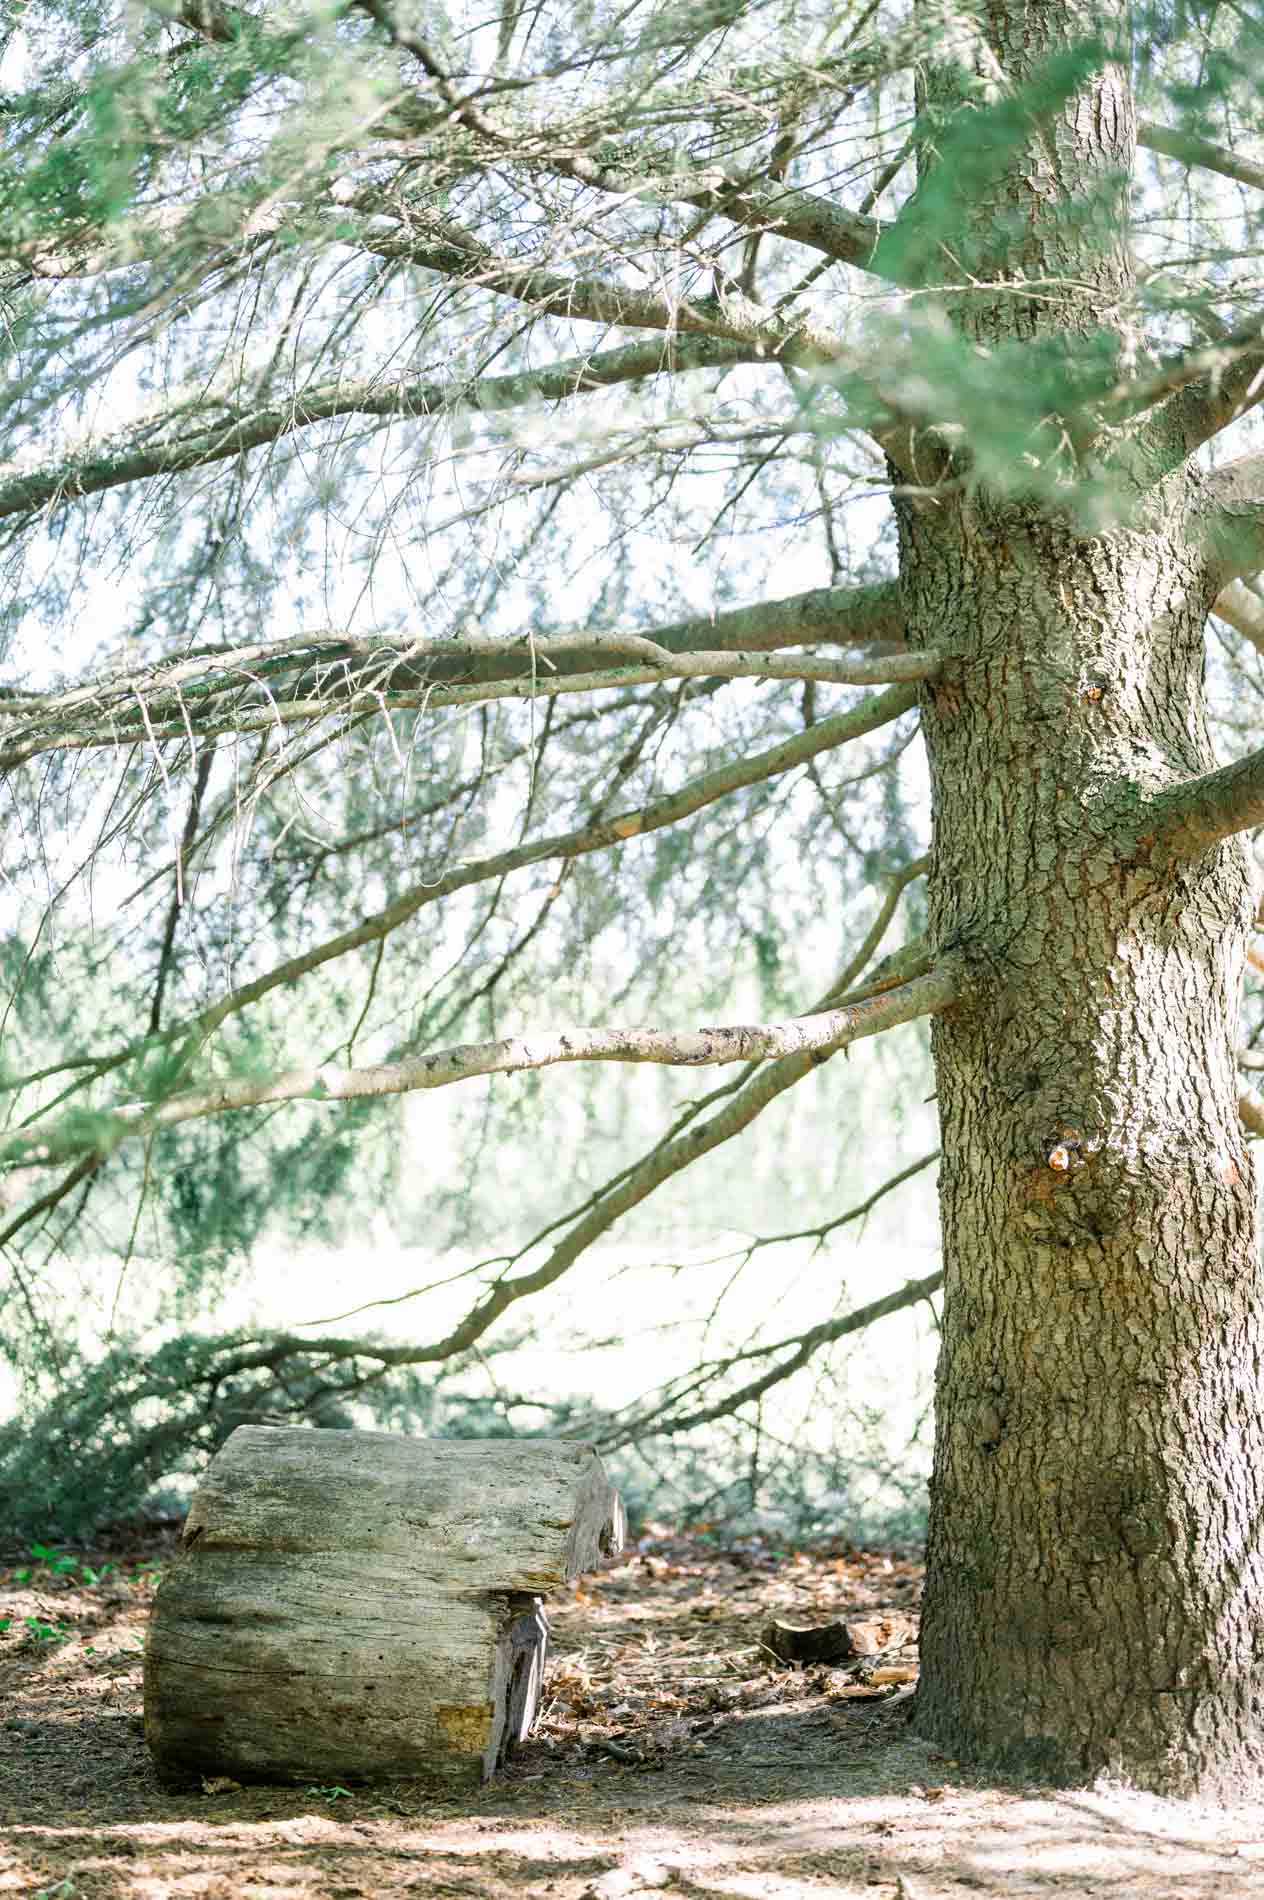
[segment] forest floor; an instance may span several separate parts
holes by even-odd
[[[35,1554],[0,1570],[0,1894],[55,1900],[348,1900],[409,1890],[439,1900],[622,1900],[656,1892],[686,1900],[961,1900],[961,1896],[1230,1900],[1264,1894],[1264,1808],[1210,1811],[1114,1789],[1051,1792],[983,1777],[909,1736],[919,1566],[894,1552],[778,1550],[754,1539],[718,1548],[709,1538],[650,1531],[625,1556],[549,1607],[554,1639],[542,1719],[504,1778],[459,1801],[410,1782],[369,1789],[204,1784],[197,1793],[164,1793],[151,1772],[141,1727],[141,1649],[152,1590],[175,1545],[175,1527],[153,1527],[105,1552]],[[769,1618],[858,1621],[869,1654],[847,1668],[781,1669],[759,1641]]]

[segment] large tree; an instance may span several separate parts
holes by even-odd
[[[10,420],[0,499],[10,574],[0,752],[11,790],[6,1088],[10,1307],[57,1358],[31,1262],[71,1224],[165,1193],[172,1223],[263,1205],[280,1174],[315,1197],[355,1164],[365,1102],[474,1077],[580,1061],[741,1066],[519,1257],[499,1263],[444,1337],[402,1348],[342,1335],[241,1338],[109,1366],[110,1403],[59,1400],[60,1457],[104,1460],[129,1406],[145,1421],[126,1456],[156,1468],[223,1396],[309,1414],[396,1371],[456,1361],[630,1212],[854,1040],[931,1016],[942,1147],[943,1329],[918,1725],[947,1749],[1074,1781],[1104,1769],[1170,1793],[1239,1792],[1264,1766],[1260,1622],[1264,1607],[1264,1312],[1248,1124],[1264,1120],[1237,1080],[1239,988],[1257,900],[1242,834],[1264,820],[1264,750],[1218,766],[1208,737],[1208,670],[1227,729],[1250,725],[1264,609],[1247,582],[1264,563],[1264,458],[1220,453],[1264,394],[1256,250],[1264,167],[1250,159],[1262,35],[1242,7],[1096,9],[1079,0],[773,5],[741,0],[466,11],[400,0],[238,7],[215,0],[27,0],[7,40],[0,201]],[[775,939],[828,927],[847,950],[811,1007],[760,1023],[699,1027],[706,943]],[[926,1282],[718,1368],[660,1408],[658,1427],[686,1427],[762,1393],[839,1335],[932,1289]],[[640,913],[637,961],[593,1028],[528,1015],[549,963],[617,927],[620,897]],[[914,710],[930,771],[929,854],[907,809]],[[453,1043],[493,997],[511,998],[522,1034]],[[927,927],[874,963],[925,872]],[[654,988],[676,1004],[666,1028],[625,1026]],[[288,1144],[282,1103],[338,1104]],[[19,906],[52,864],[37,918]]]

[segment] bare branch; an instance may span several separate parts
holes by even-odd
[[[337,958],[380,940],[425,907],[470,886],[551,859],[569,859],[616,846],[679,822],[735,791],[778,775],[822,753],[889,723],[916,704],[916,687],[900,686],[867,700],[849,712],[834,715],[762,752],[727,763],[643,808],[614,814],[595,823],[505,849],[485,858],[460,864],[439,878],[410,887],[388,907],[309,950],[279,964],[183,1023],[166,1028],[156,1037],[144,1037],[91,1064],[81,1079],[90,1082],[157,1044],[187,1039],[191,1045],[205,1040],[228,1019],[278,987],[292,983]],[[9,1091],[23,1086],[24,1077],[5,1083]]]
[[[513,1302],[555,1283],[609,1230],[668,1181],[748,1128],[774,1101],[813,1072],[828,1056],[797,1054],[768,1063],[749,1065],[735,1080],[688,1104],[664,1135],[641,1158],[604,1183],[580,1207],[554,1221],[536,1235],[506,1264],[510,1270],[562,1228],[567,1229],[538,1268],[529,1273],[502,1276],[486,1297],[430,1356],[441,1358],[462,1349]],[[833,993],[858,977],[881,937],[870,930],[862,947],[816,1009],[827,1007],[836,1000]],[[881,913],[884,929],[894,912],[890,889],[897,896],[926,868],[924,859],[893,876]]]
[[[948,1007],[957,996],[961,973],[950,962],[894,992],[869,1001],[779,1023],[712,1027],[692,1031],[575,1029],[450,1048],[404,1062],[357,1069],[328,1064],[295,1069],[279,1075],[230,1081],[153,1103],[126,1104],[87,1118],[79,1112],[63,1124],[0,1138],[0,1158],[16,1165],[46,1165],[87,1153],[107,1154],[124,1141],[149,1137],[158,1129],[241,1109],[294,1100],[337,1101],[377,1098],[435,1088],[482,1076],[516,1073],[579,1061],[614,1061],[700,1068],[798,1057],[817,1062],[852,1042]]]
[[[566,1234],[535,1272],[501,1276],[446,1336],[428,1345],[392,1347],[358,1339],[285,1335],[225,1340],[206,1376],[207,1384],[257,1371],[276,1374],[288,1362],[307,1366],[315,1355],[326,1366],[364,1361],[375,1369],[370,1378],[392,1368],[448,1360],[473,1347],[511,1305],[558,1281],[597,1238],[669,1179],[744,1130],[778,1097],[812,1072],[828,1055],[800,1053],[749,1068],[737,1087],[717,1090],[709,1100],[722,1099],[724,1104],[704,1122],[696,1118],[707,1102],[697,1103],[651,1151],[609,1183],[582,1208]],[[925,866],[921,860],[891,880],[899,893]],[[129,1404],[168,1390],[154,1384],[129,1392]],[[840,980],[844,986],[857,978],[863,966],[854,958]],[[188,1366],[182,1361],[181,1390],[188,1389]],[[551,1229],[530,1244],[533,1251]],[[351,1390],[364,1382],[352,1377]],[[893,907],[883,906],[888,921]],[[872,931],[866,941],[872,954]]]
[[[536,135],[530,155],[523,151],[522,141],[497,123],[468,92],[462,97],[434,47],[415,31],[402,27],[380,0],[356,0],[384,28],[392,42],[418,61],[454,118],[510,163],[516,160],[618,198],[657,205],[684,204],[760,233],[773,233],[824,253],[830,258],[868,270],[885,227],[880,222],[816,194],[777,183],[769,189],[767,167],[760,182],[711,166],[682,170],[670,183],[601,161],[587,149],[565,145],[556,137]]]
[[[382,216],[369,217],[347,236],[364,252],[430,269],[456,282],[491,291],[524,303],[539,314],[624,328],[660,330],[683,336],[702,336],[738,342],[772,360],[807,369],[854,364],[844,340],[802,318],[795,320],[744,296],[735,286],[723,295],[696,300],[653,292],[598,276],[584,276],[557,270],[549,257],[519,259],[503,256],[471,232],[438,215],[428,204],[397,201],[385,193],[370,193],[373,209],[394,219],[394,229],[382,229]],[[346,212],[339,216],[339,230],[346,226]]]
[[[898,1171],[858,1204],[844,1212],[812,1227],[759,1236],[744,1248],[734,1250],[732,1257],[743,1256],[747,1261],[759,1250],[810,1238],[820,1247],[829,1236],[840,1228],[865,1218],[879,1202],[906,1182],[937,1163],[941,1157],[941,1151],[936,1149]]]
[[[1260,748],[1225,766],[1148,795],[1130,817],[1139,850],[1165,850],[1182,857],[1197,856],[1234,834],[1264,824],[1264,748]]]
[[[1213,571],[1221,588],[1231,580],[1257,573],[1264,565],[1264,453],[1247,454],[1214,470],[1206,477],[1198,526],[1210,554]]]
[[[554,673],[588,673],[607,654],[630,652],[756,656],[791,646],[871,646],[875,651],[846,663],[849,685],[922,677],[918,656],[905,666],[899,590],[891,580],[854,587],[820,587],[780,600],[765,600],[655,627],[498,638],[452,633],[431,640],[404,635],[356,635],[330,629],[226,646],[212,646],[104,674],[60,693],[30,693],[0,685],[0,714],[7,716],[124,712],[140,696],[152,710],[166,694],[182,712],[209,686],[222,682],[223,690],[267,678],[275,691],[293,669],[301,691],[324,669],[340,669],[351,661],[372,666],[379,686],[533,678],[543,661]]]
[[[882,988],[894,986],[881,978],[893,959],[886,958],[876,972],[855,991],[853,985],[859,984],[888,929],[904,892],[912,882],[926,874],[930,866],[930,854],[926,853],[906,865],[886,879],[886,891],[874,920],[854,955],[848,962],[834,983],[816,1005],[820,1008],[857,1000]],[[909,974],[922,974],[920,969]]]
[[[333,714],[420,711],[426,714],[503,699],[550,699],[569,694],[617,690],[667,679],[809,680],[853,687],[906,683],[937,677],[947,656],[931,649],[847,660],[722,651],[675,654],[640,635],[579,633],[528,643],[476,639],[427,642],[372,642],[332,637],[329,646],[347,657],[342,665],[325,658],[320,689],[305,698],[284,697],[270,668],[266,678],[232,655],[226,668],[211,659],[154,669],[125,683],[116,677],[48,699],[16,699],[3,705],[3,714],[39,713],[7,730],[0,771],[10,770],[43,753],[262,731],[323,720]],[[515,654],[519,677],[451,686],[431,682],[425,656],[431,651],[443,657]],[[588,672],[555,672],[555,659],[575,652],[637,655],[644,663]],[[401,672],[421,675],[422,683],[404,690],[383,683]],[[315,638],[302,663],[311,667],[321,656],[321,642]],[[368,651],[373,663],[353,669],[348,660]]]
[[[547,1288],[561,1278],[596,1239],[669,1179],[749,1126],[773,1101],[812,1072],[828,1055],[797,1053],[759,1066],[706,1122],[695,1121],[651,1151],[598,1196],[536,1270],[499,1278],[445,1336],[427,1346],[387,1349],[389,1364],[437,1363],[467,1350],[515,1303]],[[349,1342],[322,1338],[309,1341],[291,1335],[281,1343],[290,1350],[313,1348],[337,1352]]]
[[[160,1028],[164,992],[170,968],[180,914],[187,897],[186,884],[190,854],[197,837],[202,807],[214,757],[213,747],[208,744],[202,751],[196,772],[185,824],[177,850],[174,865],[174,885],[164,928],[151,1007],[149,1029],[152,1034]]]
[[[880,1319],[930,1298],[944,1285],[941,1271],[910,1282],[894,1292],[796,1336],[696,1368],[692,1376],[695,1382],[704,1376],[719,1377],[742,1360],[789,1352],[787,1356],[741,1387],[712,1404],[687,1412],[642,1415],[621,1425],[610,1435],[595,1434],[604,1449],[614,1449],[644,1436],[677,1435],[728,1416],[801,1370],[825,1346],[870,1326]]]
[[[823,588],[650,628],[501,638],[455,633],[432,639],[326,630],[228,646],[206,648],[111,672],[60,693],[32,694],[0,686],[0,716],[77,716],[87,709],[122,716],[140,696],[154,710],[165,694],[183,715],[209,686],[252,685],[266,677],[273,691],[291,676],[305,692],[321,668],[341,670],[352,661],[372,666],[379,687],[526,679],[538,676],[541,662],[558,675],[592,671],[608,653],[654,649],[672,656],[710,650],[718,656],[766,654],[785,647],[810,645],[869,646],[874,650],[847,663],[851,684],[920,677],[916,658],[910,671],[902,671],[903,622],[895,583]],[[23,732],[16,724],[6,730],[10,742]]]
[[[0,464],[0,518],[29,514],[158,475],[176,474],[228,460],[322,422],[354,414],[384,418],[418,418],[473,412],[495,415],[535,401],[556,401],[659,375],[759,360],[764,352],[754,345],[705,334],[671,341],[645,340],[601,352],[581,354],[538,369],[473,379],[407,378],[334,378],[270,402],[262,390],[251,396],[221,396],[201,388],[141,416],[111,435],[87,439],[45,462]]]
[[[1250,641],[1259,652],[1264,652],[1264,604],[1253,591],[1239,580],[1235,580],[1225,587],[1215,601],[1212,611]]]
[[[1171,158],[1189,167],[1202,167],[1255,188],[1264,189],[1264,166],[1245,159],[1226,148],[1190,134],[1170,131],[1148,121],[1142,121],[1137,128],[1137,144]]]
[[[868,976],[855,987],[833,1000],[851,1003],[896,987],[927,972],[932,966],[932,959],[927,939],[919,935],[885,957]]]
[[[65,1177],[36,1199],[21,1208],[0,1231],[0,1249],[5,1248],[18,1232],[42,1215],[51,1212],[78,1184],[92,1175],[101,1164],[100,1153],[79,1151],[79,1159]]]
[[[1152,374],[1118,386],[1094,406],[1098,415],[1117,425],[1149,410],[1155,411],[1123,447],[1123,457],[1137,460],[1151,483],[1182,464],[1197,448],[1264,401],[1264,332],[1258,319],[1210,344],[1175,357]]]

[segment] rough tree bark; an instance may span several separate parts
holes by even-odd
[[[1204,620],[1218,583],[1198,534],[1199,475],[1188,467],[1136,496],[1128,521],[1090,534],[1053,510],[961,490],[953,501],[898,501],[902,588],[911,642],[956,645],[957,671],[923,689],[936,825],[930,902],[934,945],[964,953],[973,974],[968,998],[934,1025],[942,1145],[941,1198],[946,1284],[918,1727],[946,1748],[1067,1783],[1104,1771],[1174,1794],[1234,1795],[1259,1779],[1264,1409],[1254,1178],[1238,1117],[1230,1041],[1253,893],[1247,856],[1237,840],[1181,857],[1137,836],[1136,799],[1210,768],[1202,688]],[[1005,286],[958,300],[953,318],[984,346],[1087,333],[1127,286],[1129,261],[1093,222],[1064,216],[1072,201],[1127,188],[1135,128],[1125,74],[1110,66],[1089,78],[974,204],[975,275]],[[1008,0],[987,10],[992,48],[1008,82],[1018,82],[1095,23],[1072,3]],[[932,70],[923,104],[961,108],[959,74]]]

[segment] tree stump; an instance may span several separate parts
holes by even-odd
[[[514,1741],[526,1737],[538,1705],[548,1632],[539,1593],[572,1579],[623,1544],[623,1510],[590,1446],[554,1441],[429,1441],[371,1432],[242,1426],[221,1447],[193,1496],[178,1555],[157,1591],[145,1653],[145,1732],[160,1778],[169,1783],[209,1774],[256,1780],[340,1782],[425,1777],[466,1788],[493,1774]]]

